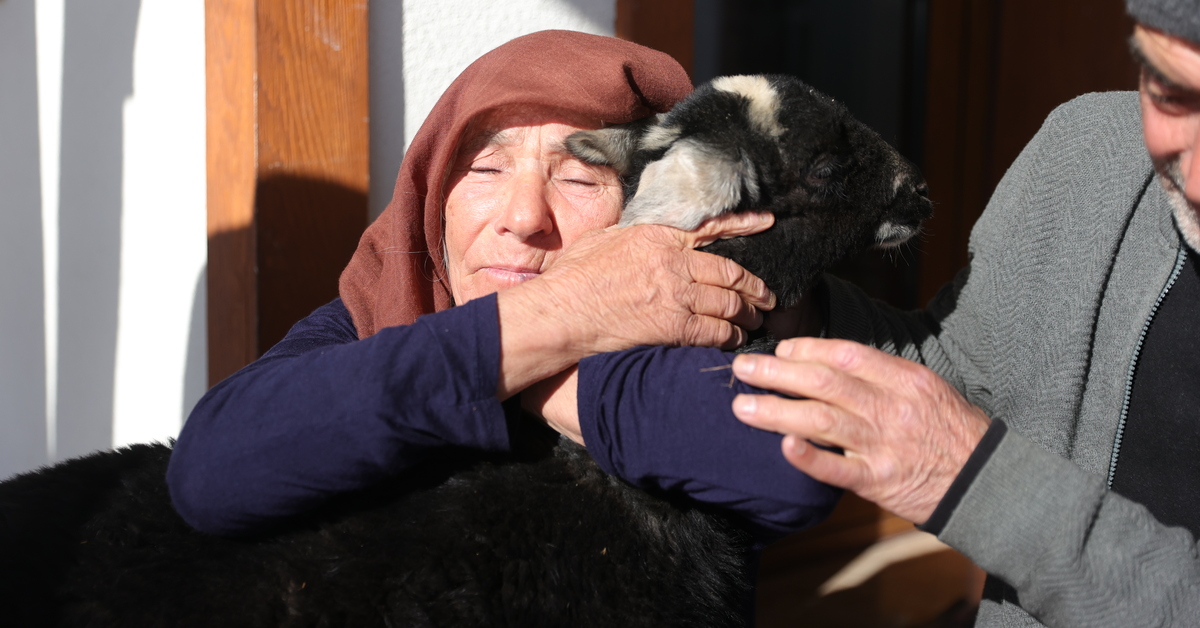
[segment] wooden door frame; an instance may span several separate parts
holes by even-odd
[[[293,321],[337,294],[336,279],[367,223],[368,159],[368,94],[367,3],[358,0],[206,0],[206,31],[208,259],[208,369],[210,386],[254,360],[282,336]]]

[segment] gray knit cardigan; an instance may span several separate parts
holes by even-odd
[[[990,572],[978,626],[1200,626],[1200,567],[1196,542],[1186,530],[1160,525],[1145,508],[1107,490],[1113,470],[1120,471],[1119,443],[1132,368],[1148,318],[1182,256],[1167,197],[1156,180],[1142,140],[1137,93],[1112,93],[1083,96],[1057,109],[1008,171],[970,236],[970,264],[922,312],[902,313],[870,301],[850,285],[829,278],[829,335],[858,340],[921,362],[937,371],[992,417],[1005,420],[1010,429],[962,499],[939,537]]]

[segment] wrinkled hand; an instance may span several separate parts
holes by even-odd
[[[751,426],[784,434],[783,453],[790,463],[816,479],[849,490],[914,523],[925,523],[988,428],[991,419],[928,368],[853,342],[805,338],[782,341],[774,356],[742,354],[734,360],[734,373],[741,381],[803,399],[787,399],[772,395],[739,395],[733,402],[734,415]],[[842,454],[813,447],[809,442],[843,448]]]
[[[746,341],[745,328],[754,328],[762,323],[762,310],[774,307],[774,299],[761,280],[726,258],[693,250],[721,238],[754,234],[772,226],[772,214],[745,214],[717,217],[691,232],[653,225],[606,229],[580,237],[558,261],[540,277],[497,294],[501,333],[501,367],[496,391],[501,400],[569,367],[588,355],[654,344],[735,347]],[[529,395],[536,411],[561,432],[578,440],[578,420],[574,400],[574,377],[544,382]]]
[[[694,250],[719,238],[758,233],[773,224],[772,214],[739,214],[712,219],[691,233],[656,225],[644,225],[593,232],[578,239],[562,257],[538,279],[527,284],[531,291],[537,288],[539,308],[555,317],[571,335],[571,344],[586,355],[629,348],[640,345],[688,345],[733,348],[745,342],[745,328],[757,328],[762,322],[762,310],[774,307],[774,299],[761,280],[727,258]]]

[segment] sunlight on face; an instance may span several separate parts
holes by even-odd
[[[1171,199],[1180,230],[1192,248],[1200,250],[1200,161],[1194,158],[1200,142],[1200,46],[1140,25],[1135,29],[1133,44],[1135,55],[1141,64],[1140,92],[1145,144],[1163,185]]]
[[[590,165],[571,156],[562,142],[575,131],[600,127],[576,114],[551,109],[523,107],[500,109],[473,121],[465,133],[447,178],[444,217],[447,270],[454,302],[460,304],[531,279],[545,270],[585,231],[611,226],[617,222],[623,201],[618,177],[611,168]]]

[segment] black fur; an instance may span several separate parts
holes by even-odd
[[[0,483],[0,624],[19,626],[297,626],[729,626],[741,623],[747,585],[743,577],[747,537],[725,518],[672,495],[651,495],[605,475],[582,449],[540,426],[514,438],[521,450],[503,457],[458,450],[366,491],[343,497],[283,528],[253,539],[217,538],[192,531],[172,510],[164,479],[170,448],[145,444],[70,461]],[[716,242],[706,250],[731,257],[765,280],[786,307],[828,264],[874,242],[881,223],[901,224],[900,236],[910,235],[930,210],[914,168],[839,105],[792,78],[772,77],[768,81],[780,98],[770,113],[782,131],[772,134],[748,96],[705,86],[669,114],[625,126],[572,136],[571,149],[595,162],[613,164],[623,173],[630,208],[635,208],[645,169],[682,141],[715,170],[701,177],[738,201],[718,212],[758,208],[776,212],[776,226],[759,235]],[[650,150],[642,146],[657,127],[664,144]],[[667,199],[690,190],[657,190]]]
[[[319,626],[738,626],[746,584],[741,573],[745,536],[718,517],[676,498],[637,491],[600,471],[583,450],[543,428],[530,427],[520,452],[501,458],[458,451],[362,493],[349,495],[270,534],[250,539],[229,539],[196,533],[172,510],[163,477],[171,450],[163,445],[142,445],[80,458],[0,483],[0,616],[8,626],[314,627]]]

